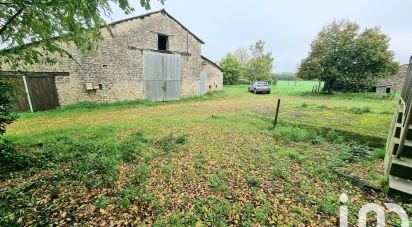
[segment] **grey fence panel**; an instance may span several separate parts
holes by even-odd
[[[202,71],[200,75],[199,88],[199,95],[201,95],[201,96],[206,94],[206,86],[207,74],[203,72]]]
[[[144,52],[144,69],[145,91],[145,98],[154,101],[162,101],[177,100],[181,98],[181,55],[176,55],[166,54],[151,52]]]

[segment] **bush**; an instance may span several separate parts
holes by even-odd
[[[355,162],[359,160],[360,159],[369,159],[371,156],[371,154],[368,147],[367,146],[354,143],[346,145],[342,147],[341,146],[340,155],[342,160],[344,161],[351,162]]]
[[[13,87],[10,83],[3,80],[0,80],[0,136],[2,136],[6,131],[5,127],[9,124],[11,124],[17,117],[17,115],[12,112],[13,104],[12,106],[13,92]]]
[[[29,157],[23,154],[19,153],[14,145],[14,144],[9,141],[0,139],[0,174],[8,174],[6,173],[21,171],[31,167],[32,163],[32,159]]]

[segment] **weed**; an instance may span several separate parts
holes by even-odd
[[[376,159],[383,159],[385,158],[386,152],[385,148],[378,148],[380,149],[376,149],[373,154]]]
[[[206,165],[207,165],[208,161],[205,158],[201,157],[202,158],[198,158],[195,162],[195,168],[198,170],[204,170]]]
[[[305,107],[304,108],[308,107],[308,104],[305,102],[304,101],[301,105],[301,107]]]
[[[288,167],[280,162],[279,161],[279,165],[276,165],[272,167],[272,171],[271,171],[273,179],[274,178],[280,178],[286,181],[288,181],[288,175],[289,175],[288,171]],[[284,161],[281,162],[284,163]]]
[[[176,140],[176,144],[186,144],[188,140],[187,135],[181,135],[177,137]]]
[[[134,170],[134,174],[133,178],[134,182],[135,183],[139,185],[144,185],[150,180],[150,176],[151,170],[150,165],[146,164],[147,163],[143,163],[138,165],[137,165]]]
[[[124,208],[125,209],[129,208],[132,202],[132,201],[137,194],[137,189],[135,188],[131,185],[129,185],[118,194],[120,194],[119,203],[120,207]]]
[[[256,176],[248,176],[246,180],[247,185],[250,187],[259,187],[261,184],[261,180]]]
[[[195,203],[194,213],[198,218],[198,219],[202,220],[209,225],[214,226],[224,226],[225,224],[226,219],[229,217],[231,209],[230,203],[227,200],[210,197],[211,198],[197,200]]]
[[[350,108],[350,112],[354,114],[359,114],[370,113],[371,111],[370,107],[366,106],[362,106],[364,107],[354,107]]]
[[[323,104],[316,107],[319,109],[326,109],[324,110],[329,109],[329,107],[325,105],[324,106]]]
[[[163,169],[161,169],[163,174],[167,176],[166,177],[167,181],[171,182],[169,181],[172,179],[173,175],[173,165],[169,164],[170,165],[166,165],[161,168]]]
[[[321,209],[323,211],[328,214],[333,215],[335,215],[339,209],[338,196],[332,193],[326,193],[321,196],[321,197],[316,199],[316,203]]]
[[[214,191],[219,192],[227,192],[229,188],[228,184],[218,175],[216,174],[209,174],[207,178],[210,186]]]
[[[181,145],[186,143],[187,141],[187,135],[181,135],[177,137],[176,137],[172,134],[169,135],[164,137],[155,142],[155,146],[156,145],[165,152],[167,152],[168,153],[177,151],[177,145]]]
[[[103,209],[108,205],[106,199],[104,195],[99,195],[96,200],[96,201],[95,205],[97,209]]]
[[[334,130],[331,130],[326,133],[325,137],[328,142],[339,144],[344,142],[344,138],[339,134],[341,133],[339,133]]]

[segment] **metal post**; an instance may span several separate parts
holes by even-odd
[[[275,117],[275,119],[273,123],[273,128],[274,130],[277,124],[277,122],[280,106],[280,101],[282,100],[278,99],[277,104],[276,112]]]
[[[27,96],[30,109],[31,112],[35,112],[33,110],[33,108],[30,95],[26,79],[26,76],[24,75],[22,76],[25,88],[25,89]]]

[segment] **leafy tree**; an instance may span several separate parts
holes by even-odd
[[[242,67],[240,62],[236,56],[230,53],[229,52],[220,62],[220,66],[223,70],[224,71],[223,75],[225,84],[235,84],[239,79],[239,77],[242,71]]]
[[[12,85],[4,80],[0,80],[0,138],[6,132],[6,128],[5,127],[9,124],[10,124],[16,119],[16,115],[12,112],[12,99],[13,89]]]
[[[113,4],[117,5],[127,14],[135,10],[131,6],[128,0],[89,0],[85,1],[71,0],[3,0],[0,3],[0,42],[6,49],[0,50],[0,65],[5,64],[10,65],[12,69],[21,66],[34,64],[45,62],[53,63],[54,61],[49,55],[55,53],[62,55],[71,56],[63,47],[61,43],[70,42],[75,44],[77,48],[83,51],[90,51],[102,37],[100,28],[105,25],[109,31],[103,18],[103,15],[110,16],[112,12],[111,7]],[[150,9],[150,0],[139,0],[141,6]],[[38,45],[25,45],[28,43],[36,44]],[[163,3],[165,0],[158,0]]]
[[[247,48],[240,47],[235,50],[234,54],[238,59],[243,67],[244,66],[252,59],[252,56],[250,50]]]
[[[272,54],[271,52],[265,52],[264,48],[265,42],[260,40],[255,43],[255,45],[250,46],[250,53],[251,51],[253,58],[249,61],[248,61],[245,67],[246,75],[250,82],[260,80],[270,81],[271,79],[271,73],[273,65],[273,61]]]
[[[341,21],[334,21],[330,24],[324,27],[311,44],[311,50],[308,57],[302,61],[299,69],[298,76],[304,79],[317,79],[325,81],[325,89],[328,93],[332,93],[334,85],[337,80],[341,80],[345,81],[354,89],[359,89],[359,87],[366,87],[376,82],[378,78],[389,76],[396,72],[399,63],[394,62],[394,55],[392,51],[389,51],[389,38],[380,32],[379,28],[365,29],[361,34],[359,31],[359,26],[355,23],[344,20]]]

